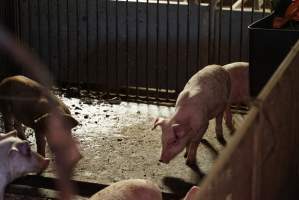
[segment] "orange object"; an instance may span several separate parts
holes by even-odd
[[[299,21],[299,0],[293,0],[293,1],[288,7],[283,17],[275,17],[273,20],[273,25],[272,23],[273,28],[280,28],[285,25],[288,21],[292,20],[297,21]]]

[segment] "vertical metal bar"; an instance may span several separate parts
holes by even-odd
[[[29,41],[29,45],[31,49],[32,43],[32,39],[31,35],[32,31],[32,24],[31,17],[32,19],[31,15],[32,17],[31,4],[31,0],[28,0],[28,22],[29,36],[28,35],[29,39],[28,37]]]
[[[109,34],[109,18],[108,20],[109,12],[108,14],[109,9],[108,8],[109,4],[109,0],[106,0],[106,28],[105,26],[106,30],[106,56],[105,54],[106,58],[106,73],[105,75],[106,79],[105,83],[106,81],[106,85],[105,90],[106,88],[108,96],[110,95],[109,78],[109,51],[108,53],[109,49],[108,42],[109,36],[108,38]]]
[[[20,0],[18,0],[17,2],[18,8],[18,12],[17,10],[18,14],[18,26],[19,30],[18,28],[19,32],[18,30],[19,40],[22,41],[22,27],[21,12],[22,12]]]
[[[136,12],[135,10],[136,18],[136,39],[135,43],[136,42],[135,56],[136,64],[135,62],[136,66],[135,82],[136,94],[136,101],[137,99],[139,94],[138,89],[139,80],[138,79],[138,72],[139,74],[138,67],[138,60],[139,62],[138,55],[139,39],[139,22],[138,20],[139,16],[138,12],[139,6],[139,0],[136,0]]]
[[[255,0],[250,1],[252,2],[252,6],[251,15],[251,24],[253,21],[254,14],[255,4]]]
[[[169,0],[167,0],[166,10],[167,14],[166,19],[166,101],[169,101],[169,75],[168,77],[169,69],[169,33],[170,35],[169,28]]]
[[[40,20],[41,16],[40,11],[41,11],[40,6],[40,0],[37,0],[38,18],[38,50],[40,58],[41,56],[41,18]]]
[[[100,54],[99,49],[99,29],[100,25],[99,20],[99,1],[101,0],[96,0],[96,73],[95,71],[97,79],[99,76],[100,78],[99,73],[99,66],[100,68],[99,62],[99,58]],[[97,81],[96,83],[96,87],[98,85]]]
[[[149,55],[148,56],[149,52],[149,0],[146,0],[146,56],[145,60],[146,76],[146,100],[148,103],[149,99],[149,69],[148,65]]]
[[[126,98],[128,101],[129,97],[129,27],[128,29],[129,25],[128,6],[128,0],[126,0]]]
[[[241,19],[240,26],[240,51],[239,60],[242,60],[243,44],[243,23],[244,7],[244,0],[242,0],[241,3],[241,17],[240,21]]]
[[[180,37],[180,22],[179,24],[180,16],[180,0],[177,0],[177,8],[176,13],[177,11],[176,15],[177,17],[176,21],[177,19],[177,31],[176,35],[177,35],[176,45],[177,49],[176,54],[176,65],[175,69],[176,68],[175,72],[176,80],[176,84],[175,89],[177,94],[179,91],[179,78],[178,74],[179,66],[179,54],[180,56],[179,52],[180,44],[179,45]]]
[[[61,37],[60,32],[60,10],[59,1],[61,0],[56,0],[57,14],[57,62],[58,70],[58,74],[56,78],[58,79],[58,81],[59,83],[62,79],[62,74],[61,76],[62,72],[61,74],[62,69],[60,57],[61,48],[60,41]]]
[[[212,2],[211,2],[212,0],[209,3],[209,11],[208,26],[208,47],[207,51],[208,55],[208,64],[212,63],[211,62],[211,42],[212,26]]]
[[[190,44],[189,46],[190,38],[190,0],[187,0],[187,22],[186,26],[187,24],[186,30],[187,28],[186,37],[186,55],[185,53],[186,57],[186,70],[185,79],[187,83],[189,76],[189,48]]]
[[[66,0],[66,18],[67,28],[66,26],[67,30],[66,29],[67,33],[67,39],[66,54],[67,54],[66,61],[66,75],[67,81],[66,81],[68,85],[70,82],[70,35],[69,37],[70,33],[70,31],[69,16],[70,18],[69,13],[69,0]]]
[[[200,66],[200,51],[201,53],[200,47],[200,43],[201,33],[200,35],[201,27],[201,0],[198,0],[198,5],[199,3],[198,8],[198,26],[197,30],[198,28],[197,43],[197,68],[201,67]]]
[[[265,16],[265,12],[266,6],[265,0],[263,0],[263,18]]]
[[[232,60],[232,56],[231,54],[232,48],[232,11],[233,7],[232,9],[233,3],[235,1],[231,0],[230,3],[229,21],[229,31],[228,46],[228,62],[229,64]]]
[[[48,16],[47,20],[48,32],[48,64],[50,71],[51,73],[52,71],[51,72],[52,69],[52,51],[51,36],[51,27],[50,12],[50,1],[52,0],[47,0],[47,10]]]
[[[156,48],[157,48],[156,51],[156,100],[158,104],[159,102],[159,24],[160,26],[159,19],[159,8],[160,0],[157,0],[156,9],[157,14],[156,19]]]
[[[80,45],[79,41],[80,42],[79,38],[80,34],[79,29],[79,3],[78,1],[80,0],[76,0],[76,23],[77,27],[75,28],[77,28],[76,33],[76,38],[77,42],[76,47],[76,57],[77,61],[76,63],[77,67],[76,65],[77,73],[77,86],[80,87],[80,72],[79,67],[80,67],[79,63],[80,59],[79,61],[79,54],[80,56],[79,51]]]
[[[116,33],[115,37],[117,38],[115,38],[116,48],[115,46],[116,54],[115,64],[116,72],[116,84],[117,96],[119,96],[119,76],[118,72],[119,73],[118,69],[119,65],[118,58],[118,50],[119,46],[118,41],[119,43],[118,26],[118,0],[115,0],[115,7],[116,13],[115,18],[116,20],[115,25]]]
[[[212,21],[213,25],[213,33],[212,31],[213,35],[212,50],[212,63],[215,63],[216,61],[216,24],[217,26],[216,21],[217,19],[216,14],[217,0],[214,0],[213,5],[213,15],[212,13],[213,19]]]
[[[87,85],[87,89],[89,93],[90,87],[91,82],[88,81],[90,81],[89,78],[89,14],[88,9],[89,11],[88,6],[89,8],[88,0],[85,0],[85,7],[86,23],[86,80],[85,80]]]
[[[218,38],[218,64],[221,64],[221,60],[222,44],[221,46],[222,38],[222,14],[223,4],[223,0],[220,0],[219,2],[220,6],[219,11],[219,21],[218,19],[219,23]]]

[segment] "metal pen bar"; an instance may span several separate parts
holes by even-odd
[[[130,99],[129,98],[129,21],[128,4],[128,0],[126,0],[126,100]]]
[[[253,21],[254,14],[255,4],[255,0],[252,0],[251,3],[252,3],[251,16],[251,24]]]
[[[186,57],[186,69],[185,80],[187,83],[189,76],[189,51],[190,43],[189,45],[190,41],[190,11],[191,13],[190,8],[190,0],[187,0],[187,22],[186,26],[187,24],[186,30],[187,28],[186,37],[186,55],[185,53]]]
[[[167,0],[166,10],[167,14],[166,19],[166,101],[169,101],[169,75],[168,77],[169,69],[169,33],[170,35],[169,28],[169,0]]]
[[[41,56],[41,18],[40,20],[41,16],[40,1],[41,0],[37,0],[38,17],[38,50],[40,58]]]
[[[66,55],[67,53],[66,62],[66,73],[67,83],[70,84],[70,48],[71,50],[70,45],[70,27],[69,16],[70,18],[69,13],[69,0],[66,0],[66,19],[67,27],[66,25],[67,31],[66,29],[67,35],[66,34],[67,38]]]
[[[156,19],[156,48],[157,48],[156,51],[156,100],[158,104],[159,100],[158,102],[159,96],[159,24],[160,26],[159,19],[159,8],[160,0],[157,0],[156,9],[157,14]]]
[[[62,78],[62,73],[61,56],[61,46],[60,41],[61,37],[60,22],[60,8],[59,1],[61,0],[56,0],[57,14],[57,63],[58,71],[58,75],[56,75],[56,79],[58,79],[58,82],[62,81],[63,77]]]
[[[32,31],[32,22],[31,20],[32,16],[31,1],[32,0],[28,0],[28,22],[29,36],[28,35],[29,39],[28,37],[29,41],[29,45],[31,48],[32,44],[32,39],[31,35]]]
[[[99,41],[99,31],[100,27],[99,18],[99,1],[101,0],[96,0],[96,79],[98,80],[100,78],[99,73],[100,75],[99,70],[100,66],[99,61],[100,53],[99,44],[100,46]],[[96,84],[98,85],[99,83],[97,82]]]
[[[240,49],[239,60],[242,60],[243,54],[243,26],[244,10],[244,0],[242,0],[241,3],[241,11],[240,26]]]
[[[115,18],[116,22],[115,23],[115,28],[116,32],[115,39],[115,46],[116,50],[115,48],[116,53],[115,56],[116,56],[115,63],[116,72],[115,76],[116,80],[116,84],[117,96],[119,96],[119,60],[118,62],[119,58],[118,59],[119,55],[119,50],[118,52],[119,48],[119,37],[118,33],[119,35],[118,19],[119,15],[118,17],[118,5],[119,1],[117,0],[115,2],[115,9],[116,13]]]
[[[149,66],[148,60],[149,62],[149,54],[148,56],[149,52],[149,0],[146,0],[146,56],[145,60],[146,59],[145,63],[146,73],[146,100],[148,103],[149,99],[149,68],[148,64]]]
[[[105,26],[106,30],[106,56],[105,54],[106,58],[106,73],[105,71],[106,82],[105,80],[106,84],[105,88],[109,97],[110,93],[109,82],[109,49],[108,42],[109,36],[108,38],[109,34],[109,24],[108,26],[109,21],[108,17],[109,15],[108,10],[109,10],[108,8],[109,4],[109,0],[106,0],[106,28]]]
[[[138,61],[139,63],[138,55],[139,39],[139,21],[138,23],[139,15],[138,11],[139,7],[139,0],[136,0],[136,8],[135,12],[136,16],[136,36],[135,45],[136,43],[135,52],[135,63],[136,61],[135,65],[136,69],[135,79],[136,101],[138,98],[139,93],[138,90],[138,86],[139,82],[138,75],[139,72],[138,67]]]
[[[50,1],[52,0],[47,0],[47,10],[48,16],[47,20],[48,32],[48,63],[49,69],[51,72],[52,68],[52,52],[51,37],[51,27],[50,12]]]
[[[178,74],[179,66],[179,54],[180,56],[179,52],[180,44],[179,45],[180,37],[180,22],[179,24],[180,16],[180,0],[177,0],[177,11],[176,9],[177,13],[176,12],[177,16],[177,31],[176,36],[177,34],[176,47],[177,47],[176,50],[177,50],[176,53],[176,67],[175,74],[176,78],[175,89],[176,93],[178,93],[179,87],[178,89],[179,85],[179,72]]]
[[[89,79],[89,7],[88,0],[85,0],[85,7],[86,23],[86,75],[85,80],[87,84],[86,86],[88,91],[90,90],[90,88],[88,82],[91,83]]]
[[[197,31],[198,29],[197,42],[197,52],[198,50],[197,55],[197,68],[201,67],[200,66],[200,51],[201,53],[200,47],[200,43],[201,33],[200,35],[201,27],[201,0],[198,0],[198,24]]]
[[[209,5],[209,11],[208,26],[208,50],[207,48],[208,56],[208,64],[212,63],[211,62],[211,40],[212,28],[211,24],[212,20],[212,3],[210,0]]]
[[[233,7],[232,9],[233,3],[235,1],[231,0],[230,3],[229,21],[229,32],[228,37],[229,35],[228,42],[228,62],[229,64],[232,60],[232,52],[231,54],[232,48],[232,11]]]
[[[222,14],[223,4],[223,0],[220,0],[219,3],[220,4],[219,11],[219,22],[218,26],[219,24],[218,37],[219,35],[218,40],[218,64],[221,64],[221,60],[222,46],[221,41],[222,43]]]
[[[266,6],[265,0],[263,0],[263,18],[265,16]]]
[[[79,51],[80,45],[79,41],[80,42],[79,38],[80,34],[79,29],[79,3],[78,1],[80,0],[76,0],[76,29],[77,27],[76,34],[76,61],[77,61],[76,63],[77,79],[77,86],[80,87],[80,73],[79,69],[80,65],[79,64],[79,54],[80,56]]]

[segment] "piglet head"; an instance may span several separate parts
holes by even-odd
[[[182,124],[173,123],[169,120],[161,118],[157,118],[154,124],[154,125],[153,129],[159,126],[162,128],[162,137],[161,135],[162,149],[161,156],[159,161],[163,163],[168,163],[185,148],[187,144],[190,139],[188,132],[189,131],[187,126]]]
[[[29,143],[26,141],[21,140],[14,143],[8,153],[9,162],[11,175],[13,179],[24,175],[28,173],[40,173],[48,167],[50,160],[41,156],[38,153],[31,151]]]

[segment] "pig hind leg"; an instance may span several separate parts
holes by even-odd
[[[225,116],[224,114],[226,125],[230,130],[230,131],[232,134],[235,130],[235,128],[233,124],[233,120],[231,111],[230,106],[228,106],[225,112]]]
[[[227,144],[226,143],[226,142],[223,135],[223,129],[222,124],[223,116],[223,112],[220,113],[220,115],[219,113],[217,117],[216,115],[216,128],[215,128],[217,140],[223,145]]]

